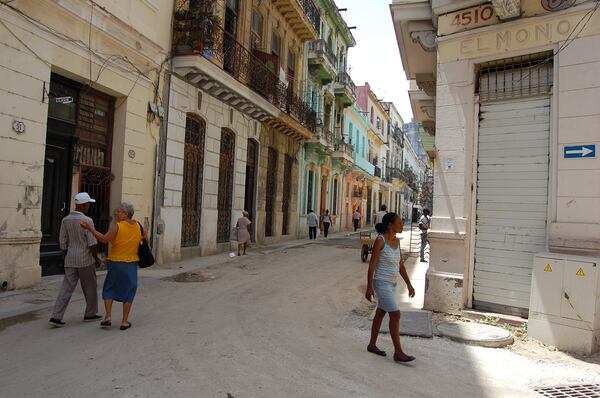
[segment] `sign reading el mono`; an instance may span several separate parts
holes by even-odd
[[[536,22],[526,23],[509,28],[498,29],[467,36],[460,38],[439,41],[439,62],[443,63],[463,59],[472,58],[512,51],[539,47],[565,40],[571,33],[581,18],[581,12],[576,14]],[[584,36],[600,32],[600,14],[593,16],[589,25],[579,36]]]

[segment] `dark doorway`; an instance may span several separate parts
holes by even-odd
[[[266,186],[265,215],[265,236],[273,236],[273,226],[274,212],[276,196],[277,182],[276,183],[277,170],[278,154],[276,149],[270,147],[268,151],[267,177]]]
[[[244,208],[249,214],[250,220],[254,223],[256,218],[255,215],[255,197],[256,175],[258,160],[258,145],[256,141],[249,138],[247,148],[246,176],[245,185],[245,193]],[[255,239],[254,233],[255,229],[251,227],[251,235],[253,242]]]
[[[230,129],[222,128],[220,150],[219,171],[218,202],[217,243],[223,243],[229,241],[230,235],[233,194],[234,161],[235,153],[235,135]]]
[[[55,75],[52,75],[48,99],[48,113],[44,167],[41,221],[41,228],[42,236],[40,248],[40,264],[43,276],[58,274],[63,272],[63,260],[59,244],[59,232],[62,218],[69,213],[71,192],[74,148],[76,142],[75,133],[75,128],[77,117],[77,108],[79,85]]]
[[[199,245],[200,239],[200,231],[202,200],[203,170],[204,158],[205,136],[206,125],[204,120],[193,115],[186,115],[186,121],[184,155],[183,187],[182,194],[182,214],[181,247],[194,247]]]
[[[63,260],[59,244],[59,232],[62,219],[70,212],[72,153],[74,138],[63,135],[49,129],[46,140],[46,146],[44,167],[42,212],[41,223],[42,238],[40,249],[40,264],[42,268],[42,276],[59,274],[63,272]]]
[[[285,155],[283,186],[282,209],[283,216],[282,229],[282,235],[288,235],[289,233],[290,204],[291,198],[292,171],[293,159],[289,155]]]

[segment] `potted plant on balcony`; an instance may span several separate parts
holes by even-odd
[[[181,6],[176,8],[174,19],[174,26],[175,30],[174,39],[174,51],[179,54],[200,51],[206,56],[210,57],[212,53],[216,28],[220,23],[220,18],[212,12],[215,0],[202,0],[189,2],[183,2]]]

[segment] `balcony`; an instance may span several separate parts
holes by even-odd
[[[334,151],[331,158],[339,160],[346,164],[353,164],[354,150],[353,146],[343,141],[338,141],[334,146]]]
[[[344,107],[351,106],[356,100],[356,87],[354,83],[348,73],[344,71],[339,73],[335,79],[334,90],[335,95],[339,98]]]
[[[333,134],[330,130],[323,126],[319,126],[316,131],[316,132],[312,138],[306,141],[315,151],[321,154],[329,154],[333,151],[334,143],[334,138]]]
[[[337,73],[336,68],[336,58],[324,40],[317,40],[309,43],[308,48],[308,65],[310,73],[320,79],[323,84],[327,84],[331,82],[335,79]]]
[[[227,103],[241,112],[259,121],[274,125],[285,133],[299,139],[309,138],[316,129],[316,114],[307,104],[294,93],[292,85],[282,81],[266,64],[248,50],[232,36],[210,18],[198,18],[197,15],[186,14],[186,10],[176,10],[174,29],[173,67],[176,74],[220,100]],[[286,115],[281,117],[281,111]]]
[[[320,14],[318,7],[314,4],[313,0],[274,0],[273,3],[281,14],[298,35],[302,41],[316,40],[319,37],[321,21]]]

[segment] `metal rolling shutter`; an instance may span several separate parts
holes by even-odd
[[[529,305],[531,275],[534,253],[544,251],[546,246],[550,110],[550,99],[545,97],[515,99],[480,105],[477,186],[476,229],[473,306],[480,309],[526,316]]]

